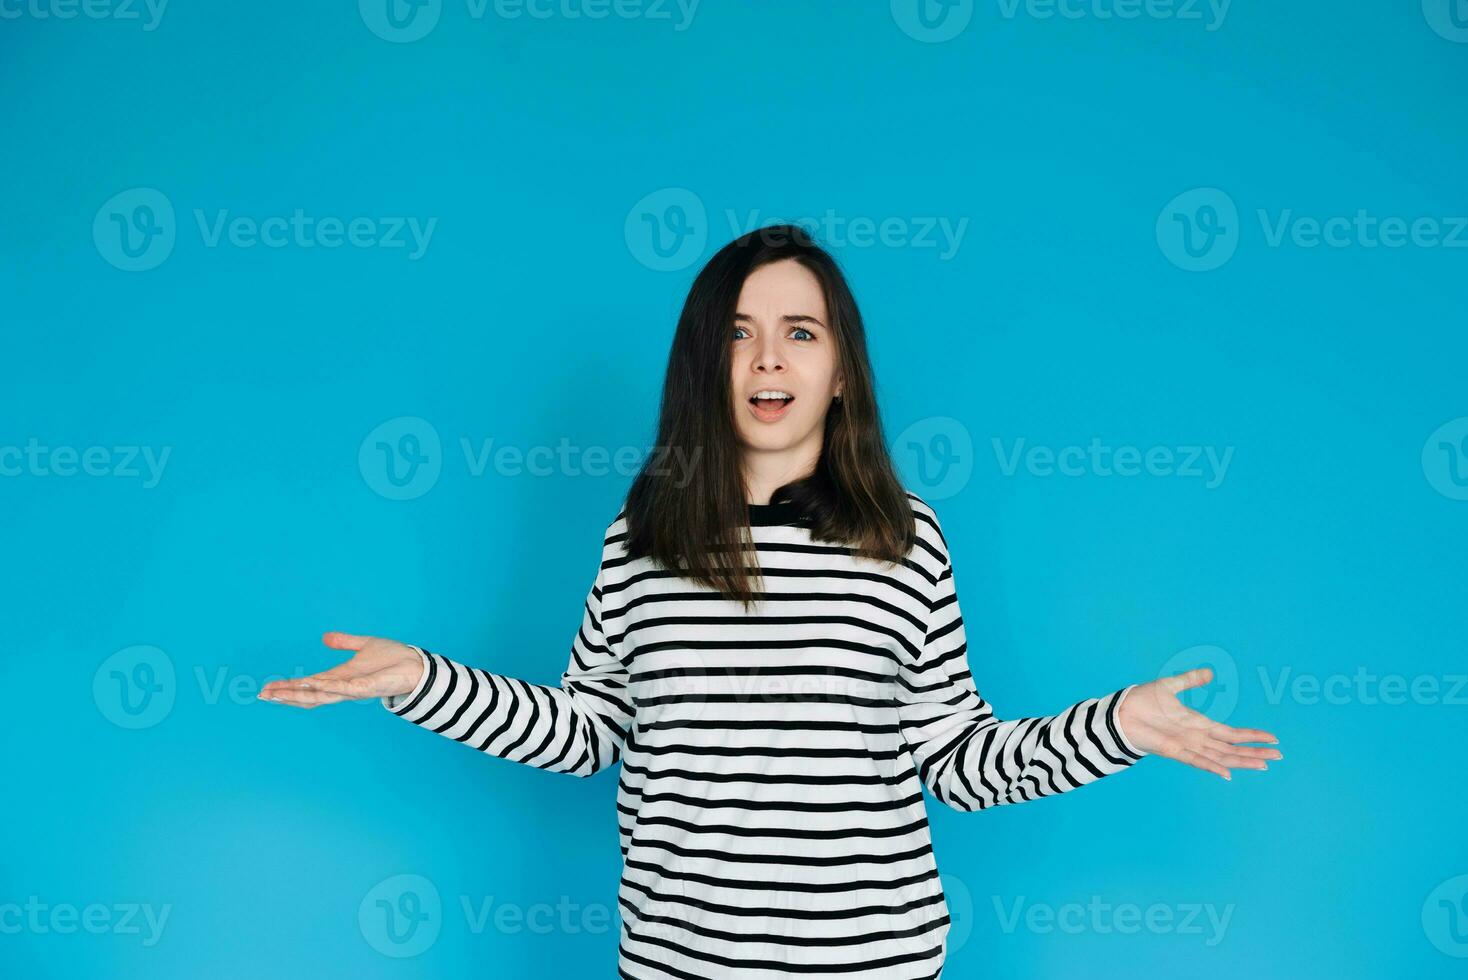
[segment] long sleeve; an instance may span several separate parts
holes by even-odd
[[[921,779],[942,803],[965,812],[1062,793],[1128,767],[1145,755],[1124,738],[1117,723],[1117,711],[1134,684],[1107,695],[1075,704],[1056,715],[1001,721],[976,690],[968,664],[966,639],[949,552],[935,519],[928,554],[938,569],[931,593],[925,639],[916,663],[902,662],[898,690],[900,723]]]
[[[627,689],[628,674],[614,642],[604,629],[602,604],[607,571],[605,542],[602,562],[585,602],[581,626],[572,642],[568,663],[558,686],[535,684],[462,664],[415,646],[425,665],[416,689],[405,695],[381,698],[383,707],[404,719],[487,753],[555,772],[589,776],[619,760],[633,712]]]

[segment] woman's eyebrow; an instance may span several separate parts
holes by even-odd
[[[783,315],[780,319],[787,323],[812,323],[824,327],[824,324],[817,318],[807,315],[791,314],[789,315]],[[754,318],[748,314],[740,313],[736,313],[734,319],[737,321],[743,320],[752,322]]]

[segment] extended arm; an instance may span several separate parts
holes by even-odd
[[[958,810],[969,811],[1062,793],[1129,767],[1145,754],[1124,738],[1117,724],[1117,712],[1133,686],[1075,704],[1052,716],[1000,720],[976,690],[968,664],[966,636],[951,564],[943,547],[934,585],[925,639],[916,661],[905,661],[899,673],[899,711],[903,732],[922,780],[940,801]]]

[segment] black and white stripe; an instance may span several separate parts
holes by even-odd
[[[617,805],[622,852],[620,975],[641,980],[735,977],[759,980],[826,973],[858,980],[936,978],[942,969],[949,918],[934,858],[921,787],[952,808],[970,811],[1057,794],[1126,768],[1143,755],[1120,735],[1115,714],[1129,687],[1070,707],[1055,716],[1000,720],[974,688],[948,547],[932,508],[910,492],[918,542],[897,566],[853,556],[848,548],[812,541],[806,521],[786,502],[749,507],[751,529],[764,579],[763,599],[753,612],[646,559],[626,556],[624,510],[605,530],[602,558],[559,687],[535,684],[473,668],[421,649],[426,671],[414,692],[382,702],[401,717],[490,754],[557,772],[587,776],[622,760]]]

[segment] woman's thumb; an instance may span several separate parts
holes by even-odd
[[[329,631],[323,634],[323,644],[335,649],[357,651],[362,649],[365,644],[369,641],[370,637],[362,636],[336,631]]]

